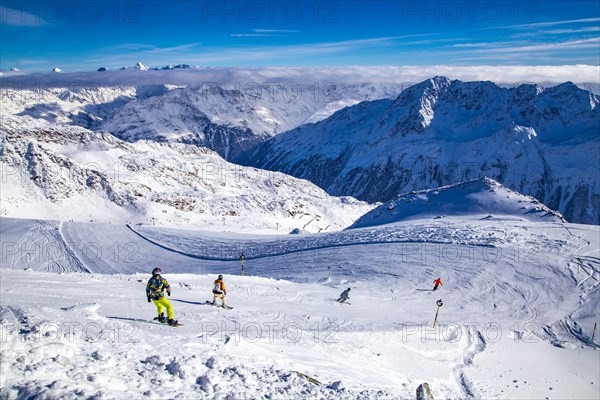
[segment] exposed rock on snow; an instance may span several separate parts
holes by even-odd
[[[434,398],[432,394],[428,383],[422,383],[424,384],[419,385],[416,391],[416,399],[419,400],[434,400]]]

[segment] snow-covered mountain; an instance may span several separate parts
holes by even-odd
[[[153,140],[173,140],[209,147],[228,159],[232,159],[245,150],[276,134],[295,128],[301,124],[318,122],[343,108],[363,101],[397,97],[402,90],[412,84],[414,73],[404,73],[402,68],[257,68],[253,69],[233,68],[203,68],[182,64],[153,69],[139,63],[119,70],[100,69],[103,73],[89,72],[54,74],[4,73],[1,89],[3,111],[17,115],[25,115],[84,127],[94,130],[108,130],[127,140],[142,138]],[[594,88],[594,83],[581,83],[587,88]],[[164,88],[168,90],[151,91],[147,88]],[[180,89],[175,93],[166,93],[172,89]]]
[[[395,95],[401,91],[401,87],[380,87],[372,85],[352,85],[336,88],[334,92],[325,95],[315,96],[309,85],[286,86],[278,84],[273,84],[226,88],[216,85],[204,85],[186,88],[179,88],[159,96],[130,102],[113,115],[102,125],[102,129],[109,131],[126,141],[149,140],[183,142],[211,148],[227,159],[232,159],[254,146],[279,133],[293,128],[307,121],[319,120],[348,105],[367,99],[374,99]]]
[[[535,197],[551,208],[560,211],[568,221],[600,224],[600,178],[598,172],[600,161],[600,98],[569,83],[549,88],[532,85],[522,85],[515,88],[502,88],[491,82],[464,82],[437,77],[405,89],[395,100],[385,99],[357,104],[339,111],[327,119],[313,124],[307,124],[271,139],[245,154],[237,160],[243,164],[279,171],[310,180],[334,195],[350,195],[366,201],[386,201],[400,193],[443,186],[488,175],[509,188]]]
[[[121,67],[120,70],[128,70],[130,69],[140,71],[147,71],[151,69],[139,61],[135,65],[131,66],[129,66]]]
[[[525,196],[506,188],[493,180],[486,177],[478,179],[435,189],[423,190],[400,195],[376,208],[360,218],[349,228],[356,228],[380,225],[409,220],[430,218],[437,219],[460,216],[464,219],[470,218],[479,219],[518,219],[530,221],[565,222],[561,215],[545,206],[531,196]]]
[[[44,119],[54,123],[72,124],[94,130],[108,131],[126,141],[146,140],[182,142],[210,148],[227,159],[232,159],[270,137],[309,121],[314,122],[327,117],[343,107],[365,100],[396,97],[404,88],[405,84],[370,84],[298,83],[287,81],[234,82],[176,85],[169,84],[168,74],[199,74],[204,72],[185,65],[178,65],[166,70],[145,70],[141,67],[124,71],[104,71],[101,75],[96,73],[95,83],[62,84],[55,82],[35,88],[19,83],[2,86],[3,110],[10,114]],[[140,80],[138,75],[161,74],[161,80]],[[132,77],[129,84],[120,74]],[[202,75],[195,79],[201,81]]]
[[[211,150],[190,145],[147,141],[132,143],[123,142],[107,132],[93,132],[83,128],[49,123],[25,117],[2,116],[0,123],[1,140],[0,155],[4,175],[1,194],[1,214],[20,218],[50,218],[66,220],[147,223],[156,223],[168,226],[194,226],[202,229],[272,231],[289,232],[296,227],[311,232],[342,229],[373,207],[348,197],[340,198],[332,197],[309,182],[278,173],[243,167],[228,163]]]
[[[2,88],[2,110],[4,115],[27,116],[38,119],[42,119],[51,123],[66,124],[84,127],[90,129],[97,129],[104,120],[115,113],[127,103],[137,98],[138,92],[141,96],[156,89],[155,85],[150,86],[151,89],[146,89],[146,85],[137,87],[133,86],[82,86],[75,85],[60,87],[49,87],[34,89],[22,89],[17,86],[10,86]]]
[[[194,69],[198,68],[198,67],[186,64],[179,64],[175,65],[173,64],[169,64],[159,69],[162,70],[167,70],[186,69]]]

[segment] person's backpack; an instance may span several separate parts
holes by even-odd
[[[213,289],[213,293],[216,293],[221,294],[222,292],[221,288],[221,284],[220,283],[216,283]]]

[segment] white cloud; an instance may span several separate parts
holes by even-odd
[[[510,86],[520,83],[556,84],[571,81],[578,83],[591,83],[600,84],[600,66],[595,65],[529,66],[496,66],[488,65],[466,66],[436,65],[420,65],[416,66],[370,66],[331,68],[299,67],[229,68],[208,68],[196,70],[166,71],[123,71],[66,73],[59,76],[55,74],[29,74],[11,78],[4,78],[6,83],[16,82],[34,86],[50,82],[54,85],[76,82],[80,85],[101,86],[111,85],[154,84],[197,85],[210,82],[232,85],[236,83],[291,82],[312,84],[322,82],[332,82],[340,84],[376,83],[413,84],[438,75],[465,81],[492,81],[499,84]]]
[[[584,18],[586,19],[564,20],[553,21],[543,22],[538,22],[523,24],[508,25],[498,26],[491,26],[479,28],[477,29],[483,30],[506,29],[517,29],[537,27],[552,26],[562,25],[567,24],[579,24],[586,23],[599,22],[600,18]]]
[[[554,35],[560,35],[581,33],[585,33],[596,32],[600,31],[600,26],[594,26],[592,27],[575,28],[563,29],[559,29],[539,30],[523,33],[517,34],[515,35],[522,36],[531,36]]]
[[[265,33],[244,33],[240,34],[230,34],[231,37],[282,37],[287,35]]]
[[[254,32],[259,33],[298,33],[301,31],[297,30],[279,29],[253,29]]]
[[[566,50],[593,48],[599,48],[600,44],[600,37],[593,38],[552,43],[544,43],[523,45],[519,45],[515,43],[508,42],[496,43],[483,43],[461,44],[453,45],[456,47],[481,47],[481,50],[473,50],[473,52],[498,53],[515,53],[547,51]]]

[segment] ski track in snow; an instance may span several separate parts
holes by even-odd
[[[486,347],[486,343],[482,333],[470,326],[466,329],[465,344],[460,354],[461,359],[452,370],[455,379],[463,398],[472,398],[476,397],[475,388],[473,384],[466,375],[465,370],[467,368],[473,366],[473,362],[476,355],[484,351]]]
[[[27,265],[33,260],[42,258],[48,260],[37,269],[52,272],[90,272],[73,253],[62,237],[60,230],[60,222],[58,227],[54,224],[44,221],[37,221],[32,229],[15,244],[16,248],[23,247],[27,248],[27,251],[21,254],[22,259],[12,259],[12,268],[17,263],[23,262]]]

